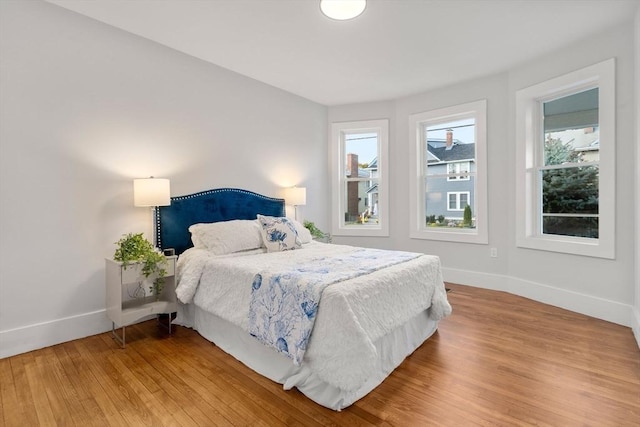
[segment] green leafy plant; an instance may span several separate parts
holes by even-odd
[[[317,228],[313,222],[305,220],[303,224],[305,228],[306,228],[310,231],[311,235],[315,238],[323,238],[328,236],[328,235],[318,228]]]
[[[158,297],[163,290],[166,273],[167,261],[163,254],[159,253],[148,240],[144,238],[143,233],[134,234],[130,233],[125,235],[116,243],[117,247],[114,254],[114,260],[122,263],[125,270],[131,263],[140,263],[142,266],[142,272],[145,277],[156,275],[152,285],[149,290]]]

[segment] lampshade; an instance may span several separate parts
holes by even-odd
[[[170,183],[169,179],[152,178],[134,179],[134,206],[140,207],[159,206],[166,206],[170,205]]]
[[[306,187],[292,187],[285,190],[285,199],[287,204],[295,206],[302,206],[306,204]]]
[[[338,20],[346,20],[354,18],[360,15],[364,10],[366,6],[366,0],[320,0],[320,7],[323,14],[330,18]]]

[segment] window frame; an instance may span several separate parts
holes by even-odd
[[[411,155],[412,161],[410,167],[410,238],[478,244],[488,244],[487,164],[487,99],[476,101],[409,115],[409,133],[411,140]],[[475,119],[475,172],[471,172],[470,160],[466,160],[469,164],[470,172],[465,176],[475,175],[474,199],[475,203],[474,212],[476,228],[472,229],[452,229],[440,230],[436,227],[429,227],[425,224],[426,188],[425,182],[428,177],[426,173],[426,143],[423,139],[423,130],[428,124],[444,123],[471,116]],[[457,182],[466,180],[453,180],[448,182]],[[447,209],[450,202],[447,195]]]
[[[332,236],[376,236],[389,237],[389,189],[388,180],[389,172],[387,168],[389,129],[389,119],[384,119],[344,122],[336,122],[331,124],[331,138],[330,143],[331,151],[332,191]],[[377,175],[375,179],[378,183],[378,206],[379,222],[358,226],[347,226],[344,222],[346,181],[346,162],[345,135],[354,133],[376,133],[378,142]],[[355,179],[357,181],[372,181],[370,177]]]
[[[516,91],[516,243],[518,247],[610,259],[615,259],[615,78],[615,60],[613,58]],[[599,87],[599,100],[598,104],[600,141],[599,149],[598,202],[598,238],[577,237],[541,233],[542,201],[541,188],[538,183],[538,169],[544,165],[544,159],[542,155],[544,139],[542,104],[547,101],[571,95],[595,87]]]
[[[448,191],[447,194],[447,210],[451,212],[463,212],[470,199],[470,192],[468,191]],[[452,210],[450,206],[451,202],[450,197],[452,195],[456,195],[456,208]],[[460,207],[461,205],[461,197],[459,197],[463,194],[466,194],[467,198],[467,203],[466,201],[465,206]]]
[[[470,181],[471,163],[468,159],[464,161],[458,161],[447,164],[447,169],[450,169],[450,165],[454,167],[454,172],[448,171],[447,181],[452,181],[450,182],[459,181]],[[462,172],[461,173],[462,165],[466,163],[466,171]]]

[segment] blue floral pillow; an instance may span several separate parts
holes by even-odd
[[[261,227],[262,240],[268,252],[274,252],[290,250],[300,248],[302,244],[295,227],[292,221],[285,217],[274,217],[257,215],[257,220]]]

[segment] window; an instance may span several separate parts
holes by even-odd
[[[388,149],[388,120],[374,120],[370,121],[337,123],[332,124],[332,168],[333,181],[332,234],[352,236],[388,236],[388,182],[386,166],[386,160]]]
[[[448,181],[463,180],[468,180],[471,178],[468,174],[470,171],[470,162],[458,162],[454,163],[448,163],[448,174],[447,179]]]
[[[519,91],[516,95],[517,164],[517,244],[521,247],[608,258],[614,256],[615,130],[615,71],[614,60],[609,60]]]
[[[465,207],[469,204],[470,196],[469,198],[470,192],[447,192],[448,204],[448,211],[464,211]]]
[[[488,240],[487,226],[486,179],[486,100],[410,115],[410,134],[415,136],[411,154],[416,161],[411,165],[411,205],[410,214],[412,238],[428,239],[487,244]]]

